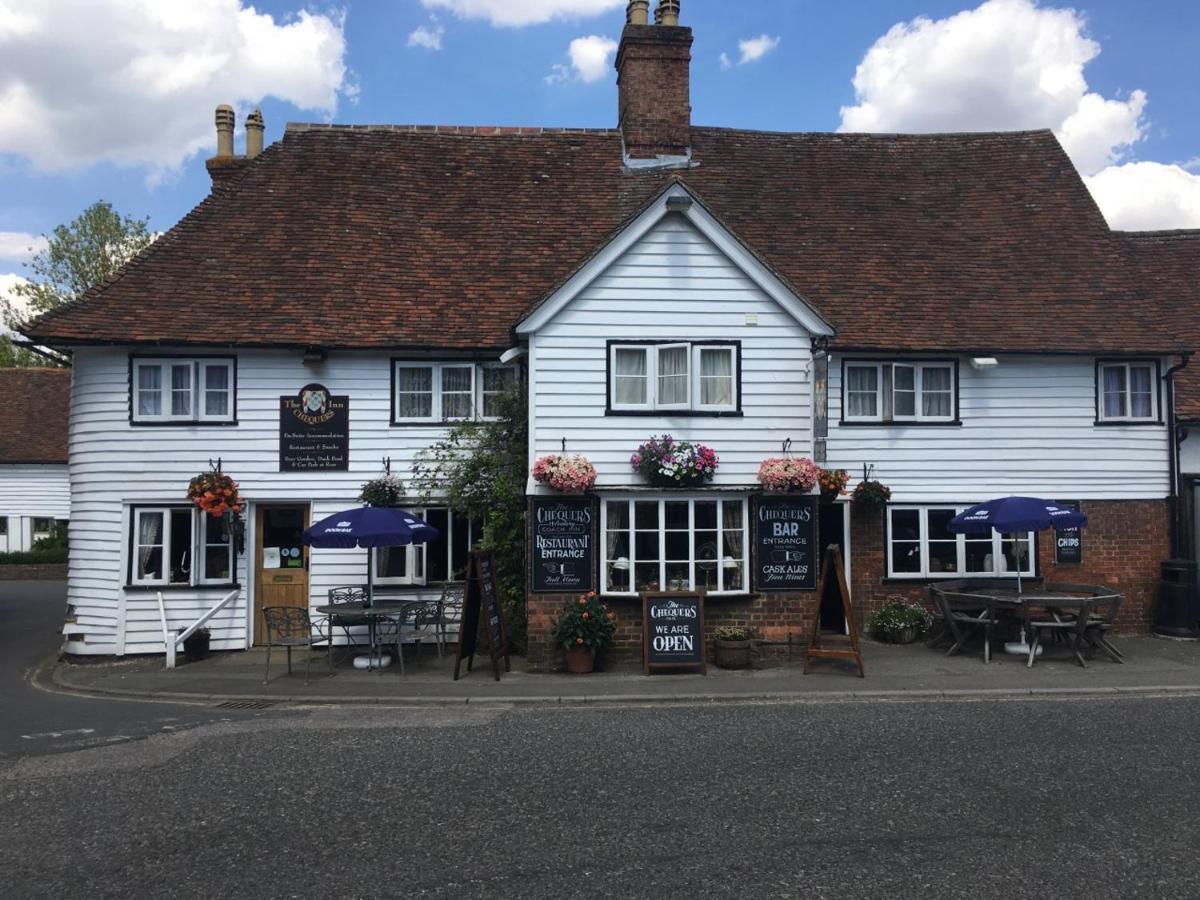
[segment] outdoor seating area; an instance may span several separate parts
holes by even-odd
[[[271,648],[280,647],[287,649],[288,675],[292,671],[291,654],[292,648],[305,648],[305,681],[309,680],[313,649],[325,651],[329,674],[335,673],[336,666],[350,664],[354,667],[382,672],[395,660],[401,675],[405,673],[405,644],[414,662],[420,664],[422,643],[433,643],[439,660],[446,657],[457,635],[462,613],[464,589],[461,584],[446,583],[437,598],[404,599],[385,596],[372,598],[372,590],[363,586],[343,586],[330,589],[327,603],[317,607],[312,615],[308,610],[288,607],[272,607],[263,609],[267,638],[265,684],[270,680]]]
[[[928,587],[929,599],[935,610],[935,623],[928,642],[932,647],[948,641],[947,656],[958,654],[975,638],[981,638],[984,663],[990,662],[994,642],[999,638],[1018,638],[1005,642],[1004,649],[1009,654],[1023,656],[1028,668],[1047,651],[1062,648],[1082,667],[1087,668],[1086,656],[1093,656],[1098,650],[1115,663],[1123,663],[1123,654],[1110,641],[1109,636],[1122,602],[1122,596],[1103,586],[1066,583],[1047,583],[1036,588],[1022,588],[1015,579],[962,579],[935,584]]]

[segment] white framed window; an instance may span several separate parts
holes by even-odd
[[[233,539],[225,521],[190,507],[134,507],[132,518],[130,583],[138,586],[191,585],[231,584],[233,580],[234,548]]]
[[[1139,361],[1124,362],[1102,362],[1098,364],[1099,420],[1104,421],[1156,422],[1158,418],[1157,366],[1153,362]]]
[[[950,520],[967,507],[953,506],[897,506],[888,506],[887,530],[888,576],[894,578],[971,577],[993,576],[997,577],[1030,576],[1035,575],[1036,547],[1034,533],[1012,534],[956,534],[948,530]]]
[[[383,586],[421,585],[464,580],[468,554],[482,535],[482,524],[443,507],[411,508],[409,509],[439,531],[439,539],[423,544],[375,548],[376,582]]]
[[[953,422],[956,414],[956,365],[950,361],[848,361],[843,366],[843,420],[849,422]]]
[[[399,361],[394,363],[393,394],[393,423],[456,421],[477,418],[493,418],[497,415],[495,405],[498,397],[516,383],[516,368],[508,366],[452,362],[430,363]]]
[[[31,534],[33,541],[43,540],[52,536],[54,528],[55,520],[49,517],[33,517],[31,523]]]
[[[738,409],[738,344],[705,344],[682,342],[654,344],[629,344],[611,343],[609,351],[610,409],[616,412],[661,411],[732,412]]]
[[[748,556],[748,518],[746,497],[655,497],[638,496],[604,498],[601,505],[601,565],[604,593],[631,596],[646,590],[684,590],[703,589],[712,594],[740,593],[747,590]]]
[[[231,358],[135,358],[131,362],[131,403],[132,421],[139,423],[162,424],[227,423],[234,421],[235,397],[235,361]]]

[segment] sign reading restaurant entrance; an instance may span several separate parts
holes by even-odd
[[[593,498],[585,496],[534,496],[531,501],[530,525],[532,534],[530,549],[532,591],[536,593],[585,593],[595,590],[596,556],[595,523],[597,519]]]
[[[349,470],[349,396],[332,396],[323,385],[314,383],[304,386],[296,396],[280,396],[279,468],[281,472]]]
[[[504,671],[511,671],[511,664],[504,634],[502,618],[495,582],[494,562],[491,556],[474,550],[469,558],[463,607],[454,670],[454,681],[459,679],[462,660],[466,657],[468,674],[472,671],[480,626],[480,616],[484,616],[484,630],[487,636],[495,681],[501,681],[500,659],[504,660]]]
[[[754,521],[754,544],[756,552],[755,589],[761,592],[784,591],[814,591],[817,587],[818,497],[809,495],[762,495],[756,499]]]
[[[706,663],[704,647],[704,593],[671,592],[643,593],[643,652],[644,674],[648,675],[654,670],[666,669],[695,668],[706,675]]]

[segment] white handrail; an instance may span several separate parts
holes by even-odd
[[[237,588],[207,610],[194,622],[184,630],[172,636],[168,626],[163,595],[160,591],[157,596],[164,637],[164,643],[166,650],[166,668],[171,669],[176,668],[176,656],[178,645],[202,627],[231,602],[240,595],[241,589]]]

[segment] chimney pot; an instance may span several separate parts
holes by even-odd
[[[261,154],[264,144],[264,132],[265,126],[260,108],[255,108],[247,117],[245,125],[246,129],[246,157],[251,160]]]
[[[658,4],[655,11],[655,23],[658,25],[673,26],[679,26],[680,6],[680,0],[659,0]]]
[[[223,104],[216,107],[215,114],[215,121],[217,136],[217,158],[233,158],[233,136],[235,121],[235,113],[231,106]]]
[[[627,24],[640,25],[647,25],[649,12],[649,0],[630,0],[627,6]]]

